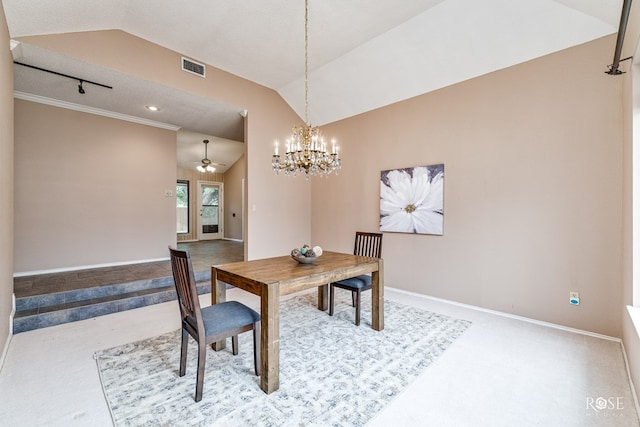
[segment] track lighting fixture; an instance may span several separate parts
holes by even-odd
[[[617,38],[614,54],[613,63],[607,67],[610,69],[604,73],[611,75],[620,75],[626,73],[619,69],[619,63],[633,58],[632,56],[620,60],[628,20],[631,8],[632,0],[624,0],[622,7],[622,9]]]
[[[31,65],[23,63],[17,61],[13,61],[14,64],[34,69],[67,78],[79,81],[78,90],[79,94],[85,94],[85,91],[83,87],[84,83],[90,84],[108,89],[113,89],[113,87],[108,85],[84,79],[74,76],[62,73]]]

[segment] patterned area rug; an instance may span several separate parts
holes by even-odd
[[[364,425],[438,357],[470,326],[470,322],[449,317],[385,300],[385,329],[379,333],[370,328],[370,301],[363,302],[361,327],[354,326],[354,310],[350,305],[350,294],[338,291],[334,317],[316,309],[316,294],[293,297],[281,304],[280,341],[280,389],[268,396],[259,389],[259,378],[253,374],[251,332],[240,335],[240,353],[233,357],[230,347],[218,353],[208,349],[202,402],[194,402],[197,351],[195,341],[189,340],[187,375],[178,377],[180,336],[178,331],[99,352],[95,354],[105,394],[115,426],[174,426],[178,425],[209,426],[360,426]]]

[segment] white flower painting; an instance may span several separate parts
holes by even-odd
[[[439,235],[443,235],[444,203],[444,164],[381,171],[380,198],[380,231]]]

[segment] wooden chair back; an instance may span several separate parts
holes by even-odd
[[[183,323],[189,316],[196,320],[198,331],[202,327],[202,316],[197,291],[195,278],[189,253],[169,247],[173,275],[181,314],[181,318]],[[198,333],[199,337],[202,334]]]
[[[363,232],[357,231],[355,236],[354,255],[364,256],[377,258],[381,258],[382,242],[382,233]]]

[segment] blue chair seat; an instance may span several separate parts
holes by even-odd
[[[207,337],[215,335],[227,330],[231,330],[254,324],[260,320],[260,316],[257,312],[246,306],[236,301],[230,301],[210,306],[201,309],[202,317],[205,330],[205,334]],[[196,328],[196,322],[192,315],[186,319],[192,327]]]
[[[362,275],[350,278],[334,282],[334,286],[337,286],[342,288],[355,289],[361,289],[366,288],[371,286],[372,279],[370,275]]]

